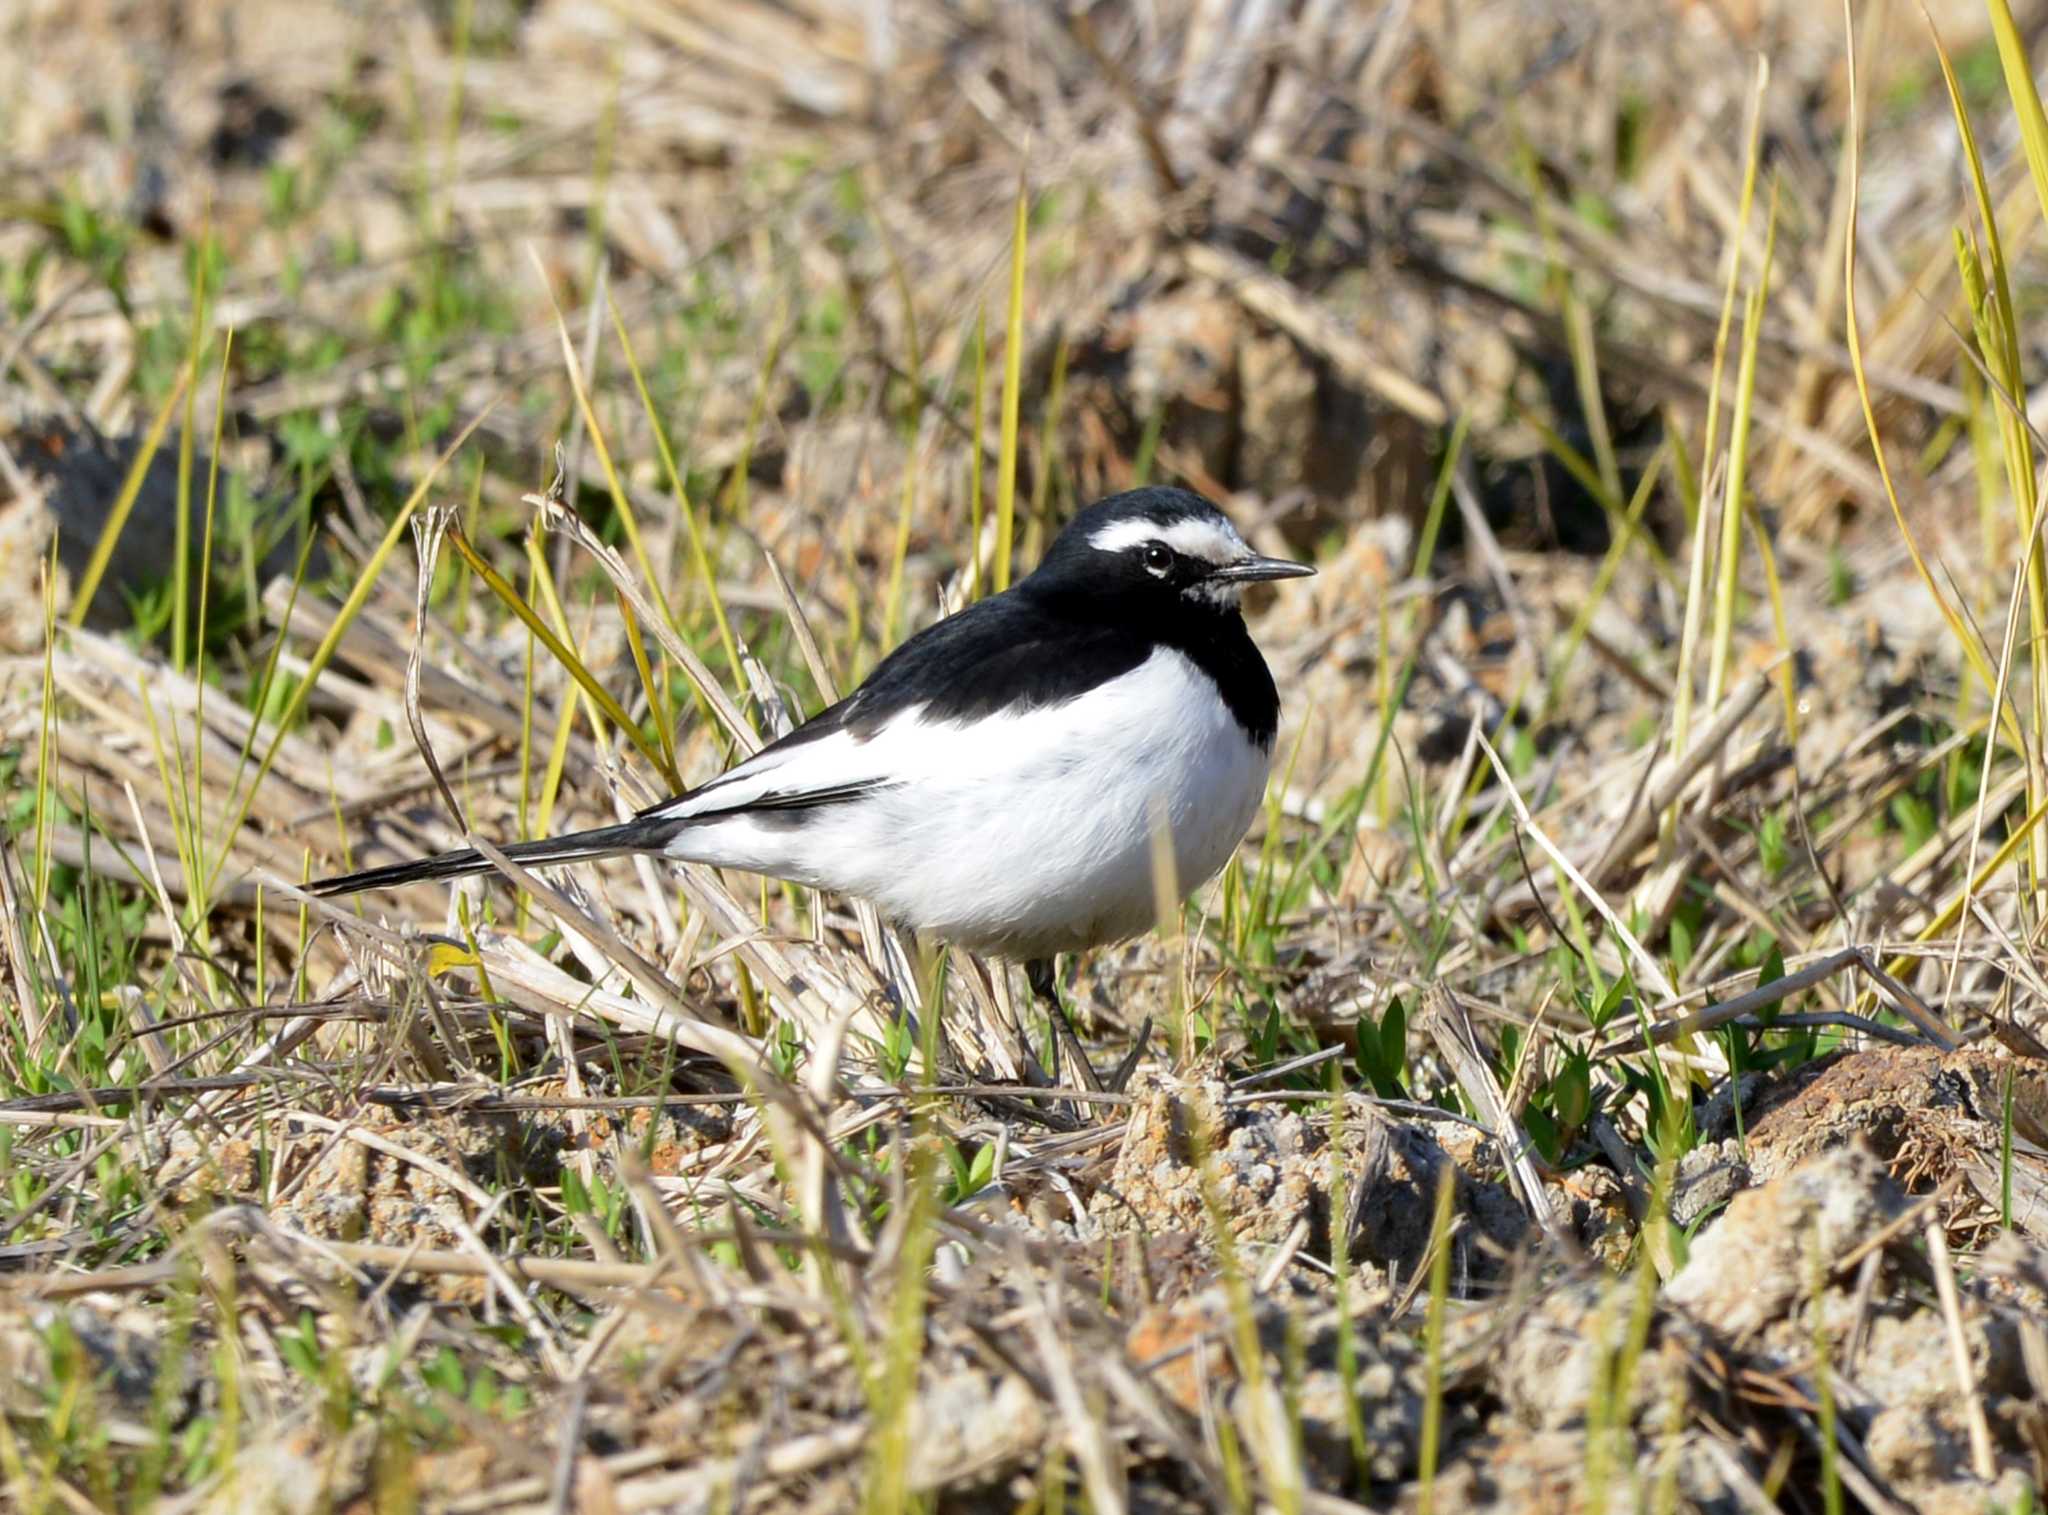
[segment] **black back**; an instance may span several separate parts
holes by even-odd
[[[1034,709],[1066,703],[1144,663],[1161,644],[1183,651],[1210,679],[1249,738],[1269,748],[1276,730],[1278,702],[1273,682],[1232,601],[1201,592],[1207,565],[1177,556],[1163,573],[1146,568],[1144,542],[1118,553],[1103,553],[1089,539],[1118,520],[1143,519],[1165,528],[1190,519],[1223,517],[1201,497],[1176,489],[1146,489],[1112,497],[1082,511],[1057,537],[1037,570],[1014,587],[918,633],[886,657],[859,689],[773,745],[784,748],[843,731],[859,739],[907,708],[922,705],[936,721],[968,721],[1007,709]],[[652,807],[624,824],[505,847],[508,857],[535,866],[662,849],[681,830],[724,814],[702,800],[746,767],[744,763],[723,778]],[[316,894],[333,895],[488,872],[493,866],[479,851],[463,850],[320,881],[308,887]],[[891,781],[876,777],[782,794],[753,792],[742,807],[772,824],[803,825],[809,811],[852,800]]]
[[[1066,703],[1142,665],[1162,643],[1181,651],[1209,676],[1248,738],[1269,747],[1277,728],[1278,696],[1271,676],[1235,606],[1185,592],[1202,576],[1202,566],[1182,560],[1164,580],[1145,570],[1135,551],[1109,554],[1092,547],[1090,537],[1115,521],[1137,517],[1165,526],[1190,518],[1222,515],[1203,498],[1182,489],[1152,488],[1110,497],[1079,512],[1054,541],[1038,569],[1010,589],[974,604],[910,637],[880,662],[861,687],[775,744],[797,744],[843,730],[857,737],[875,731],[905,708],[922,705],[931,719],[966,722],[1005,710],[1027,710]]]

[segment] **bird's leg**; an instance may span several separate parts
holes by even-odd
[[[1102,1092],[1103,1087],[1084,1051],[1059,996],[1053,957],[1029,960],[1025,965],[1028,982],[1034,994],[1046,1003],[1050,1010],[1054,1026],[1056,1045],[1063,1039],[1065,1053],[1075,1065],[1081,1084],[1090,1092]]]

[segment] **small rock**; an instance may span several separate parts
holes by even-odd
[[[1412,1340],[1399,1329],[1381,1329],[1376,1317],[1361,1314],[1346,1327],[1331,1325],[1303,1336],[1300,1318],[1269,1295],[1250,1301],[1265,1374],[1276,1384],[1286,1375],[1289,1360],[1305,1365],[1294,1383],[1292,1412],[1300,1430],[1302,1450],[1320,1488],[1349,1485],[1357,1474],[1350,1404],[1355,1405],[1369,1459],[1366,1470],[1375,1481],[1391,1481],[1413,1473],[1423,1414],[1424,1376],[1421,1357]],[[1211,1406],[1225,1404],[1242,1419],[1253,1415],[1234,1349],[1239,1336],[1228,1293],[1218,1285],[1147,1311],[1128,1331],[1125,1344],[1131,1367],[1191,1415],[1203,1415],[1205,1395]],[[1349,1329],[1352,1366],[1348,1396],[1338,1350],[1338,1330]]]
[[[1475,1180],[1473,1172],[1487,1172],[1496,1161],[1494,1147],[1462,1123],[1437,1122],[1430,1125],[1395,1122],[1369,1107],[1347,1127],[1342,1161],[1344,1178],[1351,1184],[1349,1255],[1384,1267],[1403,1280],[1423,1264],[1434,1225],[1437,1190],[1447,1169],[1454,1177],[1453,1213],[1458,1219],[1452,1250],[1453,1287],[1461,1291],[1470,1279],[1492,1277],[1526,1234],[1528,1219],[1500,1182]],[[1461,1166],[1446,1142],[1460,1145],[1471,1167]]]
[[[252,1438],[242,1446],[210,1498],[200,1508],[204,1515],[302,1515],[349,1506],[350,1497],[361,1487],[377,1437],[377,1426],[364,1420],[336,1440],[331,1434],[304,1427],[285,1435]]]
[[[1812,1291],[1815,1266],[1824,1269],[1898,1213],[1906,1200],[1876,1159],[1861,1145],[1836,1149],[1767,1184],[1734,1196],[1722,1218],[1693,1244],[1689,1261],[1667,1287],[1666,1300],[1731,1340],[1752,1336],[1794,1309]]]
[[[88,1376],[121,1415],[144,1418],[152,1409],[161,1368],[161,1335],[165,1324],[160,1314],[115,1303],[110,1297],[96,1296],[33,1312],[42,1355],[50,1355],[61,1335],[66,1335],[89,1363]]]
[[[1112,1233],[1138,1226],[1152,1233],[1178,1232],[1207,1236],[1213,1229],[1198,1156],[1205,1144],[1210,1150],[1209,1180],[1216,1209],[1238,1241],[1277,1244],[1313,1209],[1322,1180],[1321,1137],[1296,1110],[1278,1105],[1225,1106],[1226,1087],[1218,1080],[1184,1082],[1151,1070],[1142,1071],[1132,1092],[1138,1096],[1108,1186],[1094,1197],[1090,1209]]]
[[[1367,1460],[1364,1472],[1377,1482],[1389,1482],[1410,1475],[1415,1469],[1423,1415],[1423,1398],[1419,1360],[1403,1340],[1392,1336],[1375,1339],[1361,1335],[1354,1337],[1356,1364],[1350,1385],[1362,1428]],[[1334,1368],[1318,1368],[1303,1374],[1295,1398],[1304,1451],[1321,1487],[1340,1487],[1355,1481],[1357,1473],[1343,1374]]]
[[[1512,1327],[1500,1360],[1498,1387],[1510,1411],[1525,1425],[1541,1432],[1585,1425],[1592,1416],[1596,1396],[1611,1392],[1607,1386],[1628,1340],[1638,1303],[1636,1279],[1603,1277],[1574,1279],[1542,1296]],[[1691,1393],[1691,1367],[1703,1347],[1697,1327],[1667,1311],[1655,1314],[1626,1386],[1628,1421],[1643,1421],[1649,1428],[1683,1424]]]
[[[1889,1482],[1916,1484],[1946,1480],[1969,1464],[1968,1434],[1958,1414],[1938,1406],[1901,1404],[1879,1410],[1862,1436],[1876,1470]]]
[[[1703,1143],[1680,1158],[1669,1204],[1670,1219],[1680,1227],[1690,1229],[1697,1221],[1750,1185],[1751,1175],[1737,1143],[1731,1140],[1718,1143]]]
[[[1047,1406],[1024,1379],[1013,1373],[996,1375],[976,1369],[949,1373],[922,1387],[912,1406],[908,1473],[913,1488],[935,1491],[971,1474],[974,1469],[1006,1465],[1045,1443]]]

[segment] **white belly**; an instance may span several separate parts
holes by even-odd
[[[670,847],[674,855],[771,874],[871,900],[898,923],[971,949],[1025,960],[1134,935],[1157,923],[1152,836],[1162,821],[1171,836],[1177,884],[1184,893],[1217,873],[1241,840],[1263,797],[1271,752],[1249,740],[1199,669],[1178,652],[1161,648],[1145,665],[1070,702],[999,722],[924,723],[909,711],[863,742],[838,733],[793,756],[783,780],[865,770],[901,781],[869,796],[780,819],[738,815],[685,830]]]

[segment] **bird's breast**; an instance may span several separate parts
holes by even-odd
[[[1010,723],[982,722],[971,756],[942,781],[894,790],[876,806],[929,863],[879,883],[876,897],[906,923],[970,947],[1014,956],[1039,956],[1136,934],[1158,920],[1154,836],[1170,837],[1176,891],[1183,894],[1213,876],[1231,856],[1262,801],[1271,750],[1248,734],[1199,668],[1183,654],[1162,647],[1137,669],[1064,706],[1038,711]]]
[[[709,816],[679,834],[669,851],[690,860],[745,868],[872,900],[894,921],[971,949],[1026,959],[1134,935],[1158,921],[1154,836],[1170,837],[1176,888],[1184,894],[1218,872],[1241,840],[1263,796],[1271,748],[1248,732],[1205,671],[1183,652],[1160,646],[1134,667],[1067,700],[954,720],[911,706],[859,737],[839,730],[703,790],[708,799],[855,790],[842,801],[771,815],[747,809]]]

